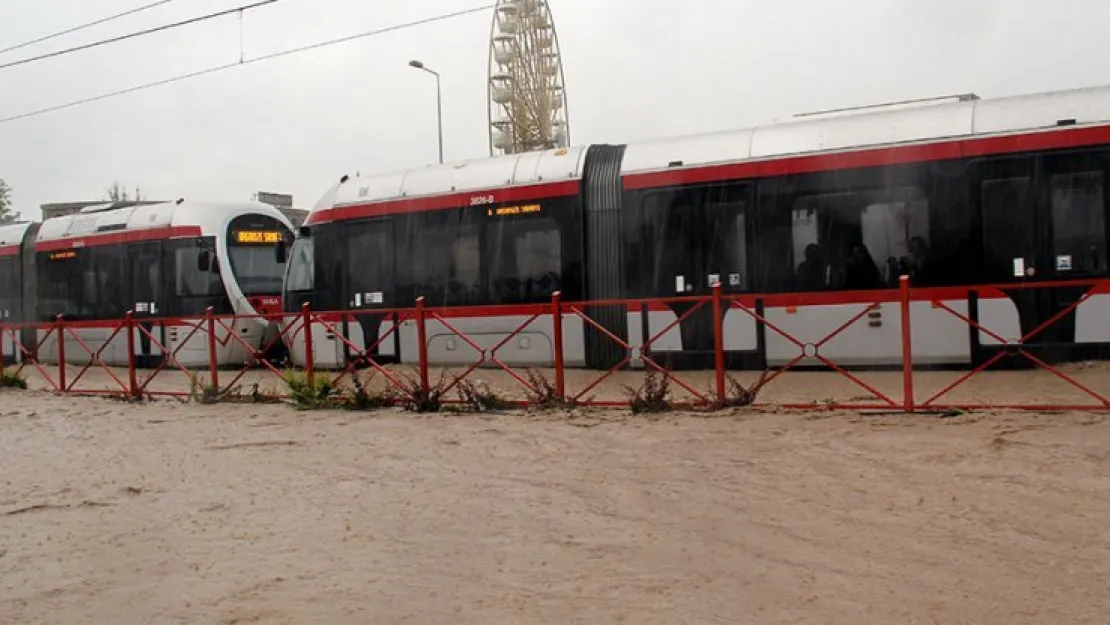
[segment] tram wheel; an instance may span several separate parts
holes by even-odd
[[[279,340],[269,347],[263,357],[270,365],[276,368],[283,368],[290,364],[288,349],[284,342]]]

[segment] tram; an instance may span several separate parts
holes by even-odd
[[[19,223],[0,227],[0,322],[22,328],[17,337],[5,331],[3,351],[6,360],[24,353],[13,341],[17,340],[42,363],[57,363],[59,331],[27,329],[25,325],[56,322],[58,316],[75,326],[63,333],[65,361],[84,365],[90,360],[89,350],[101,352],[101,358],[108,366],[126,366],[129,361],[126,332],[115,329],[129,310],[138,324],[134,331],[135,360],[139,366],[154,366],[164,358],[162,346],[175,353],[177,361],[188,368],[209,364],[207,335],[205,331],[192,332],[192,325],[200,324],[208,306],[221,316],[280,313],[286,247],[293,236],[293,226],[277,208],[257,202],[216,203],[179,200],[165,203],[112,203],[88,207],[73,215],[52,218],[39,223]],[[251,355],[243,341],[259,350],[278,325],[260,317],[228,319],[217,330],[217,358],[220,365],[243,364]],[[228,331],[236,332],[244,341],[230,339]]]
[[[718,283],[726,296],[743,298],[768,324],[733,306],[724,314],[724,344],[730,368],[758,368],[795,361],[801,344],[817,344],[910,274],[913,359],[918,365],[959,366],[980,362],[1003,349],[998,338],[1015,341],[1049,323],[1026,342],[1044,358],[1057,361],[1110,356],[1110,290],[1107,255],[1107,178],[1110,174],[1110,86],[990,99],[967,95],[807,114],[759,127],[623,145],[590,145],[462,162],[342,180],[325,194],[304,223],[292,250],[283,293],[287,312],[308,301],[315,310],[355,310],[344,329],[355,346],[373,346],[388,325],[374,310],[410,307],[418,295],[476,343],[490,349],[507,338],[558,291],[569,302],[704,296]],[[604,333],[574,314],[564,321],[564,358],[568,365],[605,369],[622,361],[627,351],[607,333],[636,348],[669,327],[694,304],[657,301],[583,308]],[[844,367],[897,366],[901,360],[899,303],[890,297],[875,310],[820,346],[822,355]],[[703,306],[651,343],[652,358],[676,368],[713,367],[713,311]],[[498,359],[511,364],[551,364],[553,356],[551,317],[542,316],[498,350]],[[478,354],[442,324],[428,322],[427,351],[432,364],[473,363]],[[414,362],[417,356],[416,330],[408,321],[374,350],[380,358]],[[351,350],[325,329],[316,330],[316,364],[341,366]],[[291,345],[295,363],[306,356]],[[1033,281],[1045,288],[1019,288]]]

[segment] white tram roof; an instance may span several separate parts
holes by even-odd
[[[427,167],[351,178],[344,183],[334,186],[317,204],[313,210],[341,206],[453,193],[460,193],[512,186],[523,186],[580,179],[586,152],[585,145],[566,148],[459,161],[452,163],[431,165]]]
[[[44,220],[35,241],[45,241],[88,236],[107,231],[115,232],[152,229],[179,226],[198,226],[206,235],[215,234],[230,218],[243,214],[255,213],[275,218],[292,231],[292,225],[282,213],[271,205],[257,202],[206,202],[184,201],[139,205],[127,205],[117,208],[111,203],[88,207],[75,214],[56,217]]]
[[[678,160],[683,168],[734,162],[769,160],[783,157],[852,150],[878,146],[1013,133],[1055,127],[1060,120],[1074,120],[1076,125],[1110,123],[1110,86],[1096,87],[983,100],[971,95],[872,106],[797,116],[787,121],[743,129],[705,133],[628,144],[621,165],[621,175],[667,169]],[[462,161],[441,165],[352,178],[331,188],[317,203],[313,211],[352,205],[580,179],[588,145],[560,149]]]
[[[670,138],[631,144],[626,149],[621,170],[625,174],[667,169],[671,162],[681,161],[684,168],[723,163],[764,160],[815,153],[843,151],[878,146],[1025,132],[1056,127],[1060,120],[1073,120],[1077,126],[1110,122],[1110,86],[1095,87],[981,100],[971,95],[911,103],[900,103],[797,116],[788,121],[750,128]]]
[[[0,247],[16,245],[21,245],[28,229],[32,224],[29,222],[21,222],[0,226]]]

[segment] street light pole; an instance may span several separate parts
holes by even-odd
[[[439,73],[427,67],[421,61],[415,60],[409,61],[409,66],[426,72],[434,76],[436,81],[437,113],[438,141],[439,163],[443,164],[444,160],[443,151],[443,134],[442,103],[440,77]]]

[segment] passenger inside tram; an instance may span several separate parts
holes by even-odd
[[[881,227],[873,223],[869,229],[857,229],[841,228],[841,239],[831,226],[825,225],[831,234],[825,237],[825,243],[815,242],[807,243],[804,248],[804,260],[794,269],[794,289],[798,292],[812,292],[830,289],[859,290],[898,288],[901,275],[910,276],[912,285],[921,286],[937,279],[932,274],[943,270],[933,266],[937,263],[924,236],[918,235],[903,238],[907,225],[903,223],[886,224],[895,227]],[[877,248],[881,262],[870,251]]]
[[[876,289],[882,282],[882,276],[875,262],[866,246],[860,243],[853,245],[845,261],[842,288],[849,290]]]
[[[928,281],[931,267],[928,244],[924,238],[920,236],[913,236],[909,242],[908,273],[916,284],[920,284]]]
[[[804,252],[805,260],[796,267],[796,289],[802,292],[824,290],[827,285],[828,266],[821,248],[816,242],[806,245]]]

